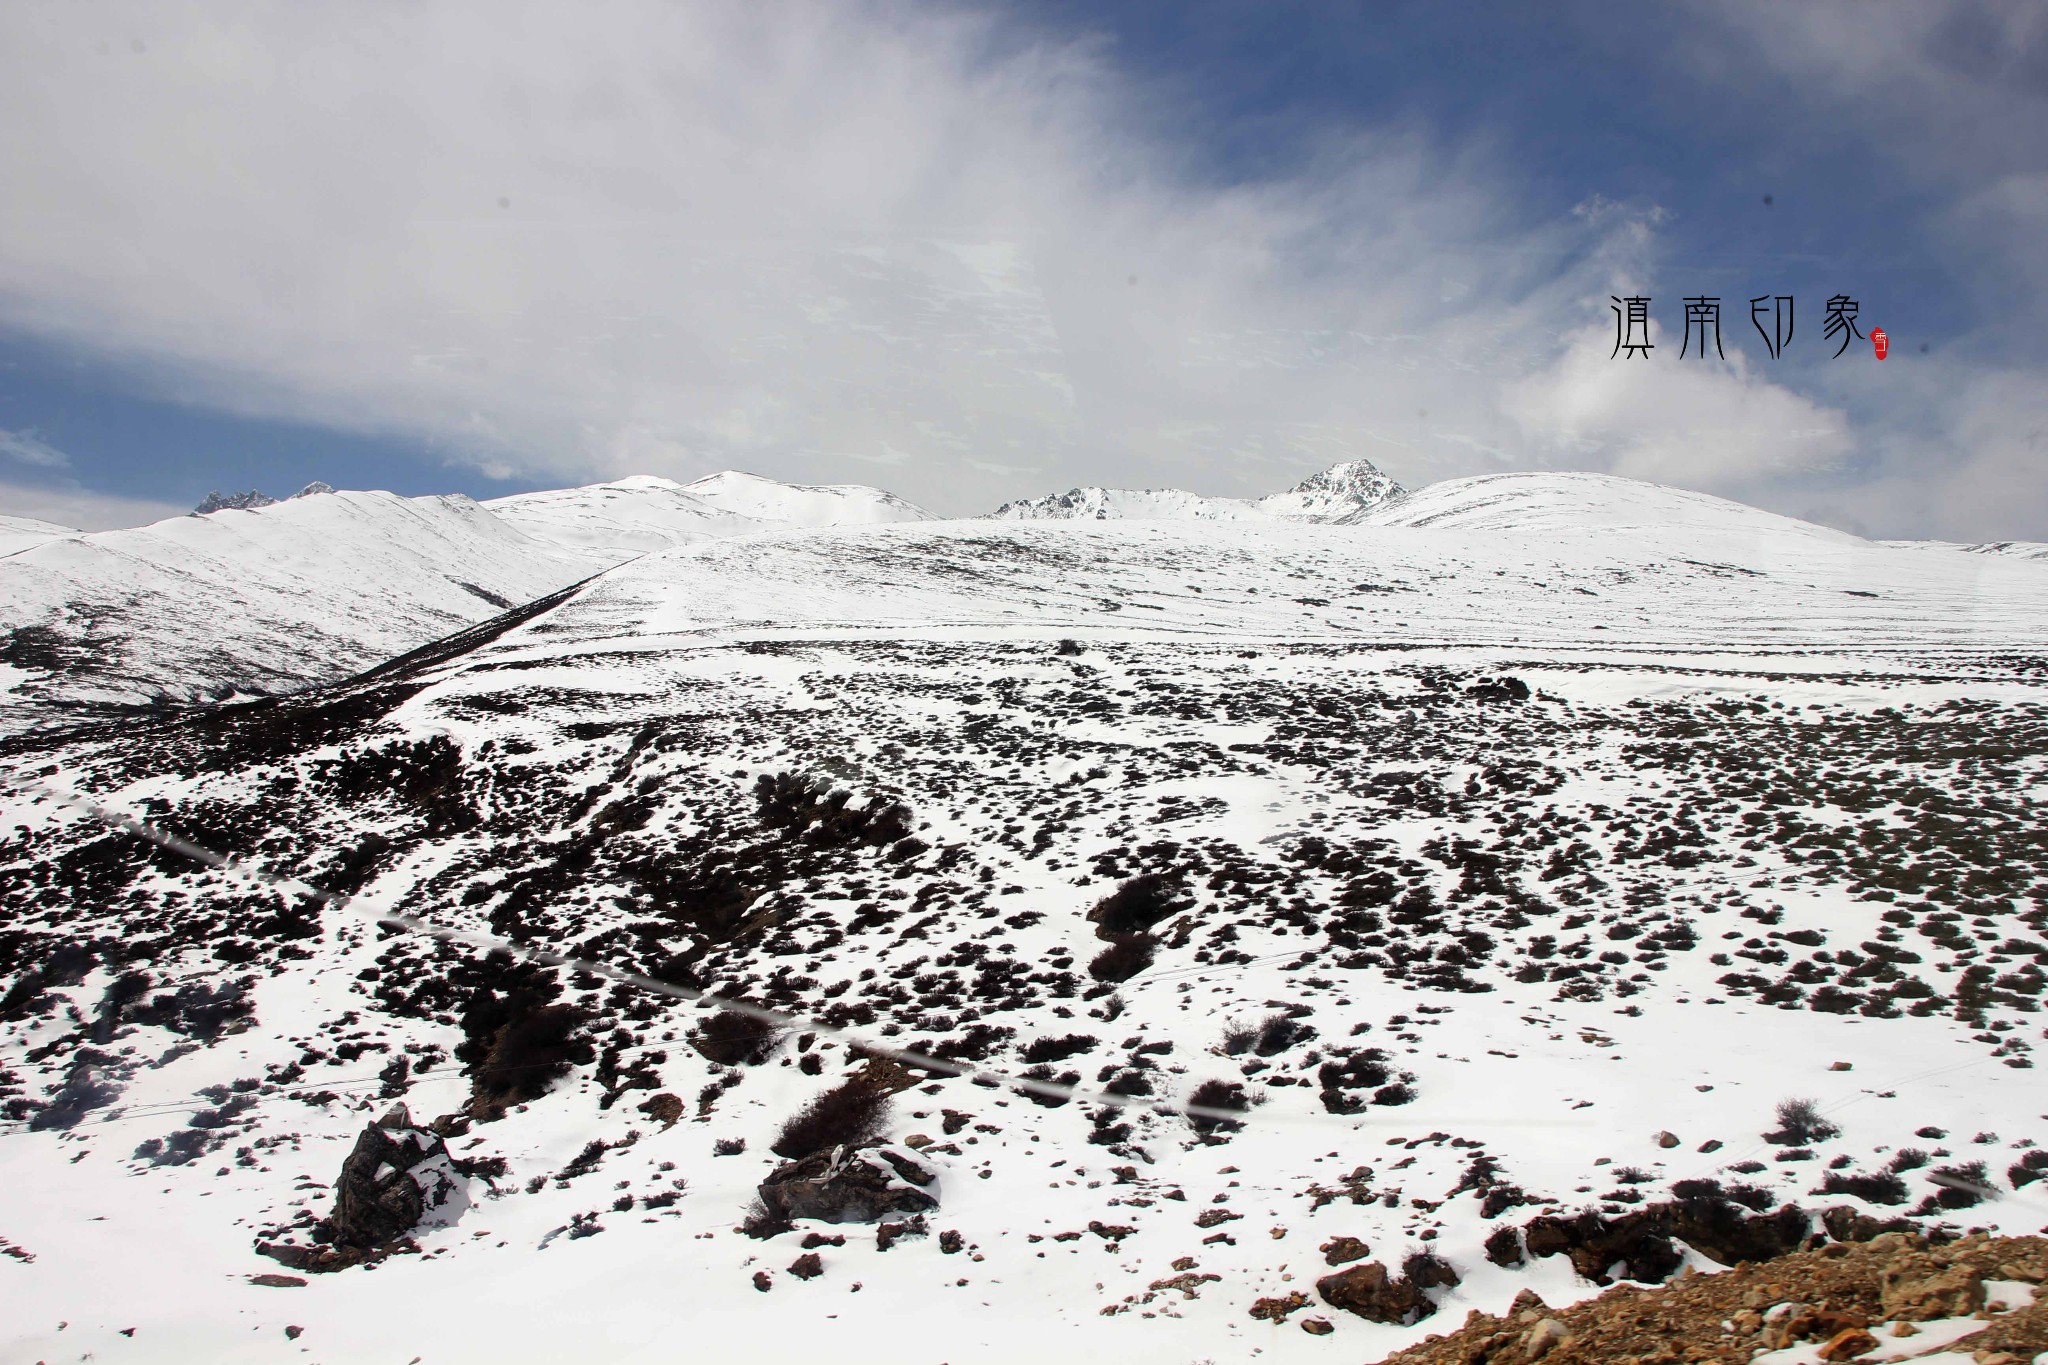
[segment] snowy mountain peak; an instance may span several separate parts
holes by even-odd
[[[1337,464],[1282,492],[1256,499],[1213,498],[1177,489],[1116,489],[1097,487],[1073,488],[1069,492],[1007,502],[990,515],[993,520],[1081,519],[1102,520],[1240,520],[1267,517],[1345,524],[1359,520],[1370,511],[1404,495],[1402,488],[1370,462],[1358,460]]]
[[[252,488],[244,492],[224,494],[216,490],[210,492],[195,506],[193,515],[204,515],[223,510],[252,510],[275,505],[281,501]],[[322,481],[314,480],[283,501],[336,492],[334,487]]]
[[[1371,462],[1362,459],[1339,463],[1298,483],[1285,492],[1258,499],[1254,505],[1266,515],[1339,524],[1352,524],[1373,510],[1406,495],[1406,490]]]
[[[1240,520],[1256,514],[1239,500],[1209,498],[1177,489],[1114,489],[1090,486],[1072,489],[1066,492],[1004,503],[989,518],[1005,520]]]

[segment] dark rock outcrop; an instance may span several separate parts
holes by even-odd
[[[314,1227],[312,1246],[259,1243],[258,1251],[296,1269],[327,1272],[376,1258],[401,1245],[416,1229],[453,1222],[469,1204],[465,1174],[449,1156],[443,1138],[431,1129],[415,1126],[405,1105],[399,1103],[363,1131],[342,1166],[332,1213]]]
[[[1316,1281],[1317,1291],[1326,1303],[1375,1322],[1395,1324],[1409,1324],[1430,1316],[1435,1310],[1435,1305],[1411,1279],[1395,1276],[1383,1263],[1372,1261],[1333,1274]]]
[[[1737,1206],[1722,1199],[1700,1198],[1646,1206],[1611,1218],[1590,1210],[1569,1217],[1541,1216],[1524,1225],[1522,1241],[1530,1257],[1567,1255],[1578,1274],[1595,1284],[1608,1284],[1617,1265],[1623,1277],[1643,1283],[1662,1283],[1684,1260],[1675,1242],[1681,1241],[1720,1265],[1767,1260],[1802,1248],[1811,1231],[1811,1219],[1805,1211],[1789,1204],[1773,1213],[1747,1215]]]
[[[874,1222],[889,1214],[926,1212],[938,1207],[936,1172],[908,1152],[894,1147],[854,1148],[843,1144],[778,1167],[759,1188],[760,1200],[770,1216],[781,1224],[805,1218],[831,1223]]]

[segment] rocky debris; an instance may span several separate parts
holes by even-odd
[[[760,1200],[771,1217],[785,1224],[801,1218],[833,1223],[876,1222],[891,1213],[917,1214],[937,1208],[938,1174],[908,1150],[887,1145],[864,1149],[841,1145],[778,1167],[759,1188]]]
[[[801,1280],[810,1280],[823,1274],[823,1266],[821,1256],[815,1251],[810,1251],[799,1256],[788,1268],[788,1273]]]
[[[1300,1323],[1302,1330],[1312,1335],[1320,1336],[1331,1334],[1335,1330],[1334,1325],[1328,1319],[1317,1317],[1305,1319]]]
[[[1327,1265],[1336,1266],[1363,1259],[1370,1254],[1370,1246],[1360,1239],[1349,1236],[1336,1236],[1319,1247]]]
[[[257,1250],[295,1269],[325,1273],[378,1257],[402,1246],[414,1231],[453,1223],[469,1205],[466,1173],[451,1157],[441,1136],[431,1129],[415,1125],[406,1106],[400,1102],[363,1130],[341,1169],[333,1212],[313,1228],[313,1246],[260,1243]]]
[[[1326,1303],[1375,1322],[1405,1325],[1426,1318],[1435,1312],[1435,1305],[1412,1279],[1395,1275],[1382,1263],[1374,1261],[1326,1276],[1316,1282],[1316,1290]]]
[[[1913,1322],[1976,1315],[1984,1324],[1950,1349],[1981,1363],[2006,1358],[2015,1365],[2048,1350],[2048,1294],[2031,1306],[1997,1314],[1986,1311],[1986,1280],[2048,1282],[2048,1238],[1992,1238],[1978,1234],[1939,1246],[1907,1233],[1891,1232],[1863,1244],[1838,1242],[1709,1275],[1689,1274],[1653,1290],[1624,1282],[1572,1308],[1550,1309],[1532,1291],[1522,1291],[1503,1317],[1474,1311],[1456,1332],[1431,1338],[1385,1358],[1378,1365],[1522,1365],[1540,1359],[1547,1365],[1738,1365],[1758,1354],[1804,1345],[1829,1362],[1869,1358],[1895,1338],[1917,1335]]]
[[[1293,1291],[1283,1297],[1261,1297],[1252,1304],[1249,1313],[1252,1318],[1277,1323],[1283,1321],[1292,1313],[1308,1305],[1310,1301],[1304,1293]]]
[[[1580,1276],[1602,1286],[1611,1282],[1610,1270],[1619,1263],[1626,1278],[1649,1284],[1662,1283],[1684,1260],[1674,1241],[1680,1241],[1722,1265],[1771,1259],[1802,1247],[1810,1234],[1811,1219],[1805,1211],[1789,1204],[1772,1213],[1748,1215],[1716,1193],[1694,1197],[1650,1205],[1611,1218],[1590,1210],[1569,1216],[1540,1215],[1523,1226],[1522,1243],[1531,1257],[1566,1255]],[[1514,1265],[1513,1251],[1505,1238],[1497,1247],[1489,1237],[1488,1256],[1497,1265]]]

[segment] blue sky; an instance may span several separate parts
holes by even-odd
[[[758,6],[625,0],[572,20],[552,6],[363,2],[318,13],[282,4],[10,6],[0,20],[0,271],[0,511],[100,526],[174,513],[214,487],[287,492],[308,481],[485,496],[646,471],[684,478],[730,466],[793,479],[872,482],[949,513],[1088,481],[1266,492],[1336,459],[1365,455],[1411,484],[1510,468],[1589,468],[1698,488],[1872,534],[2047,539],[2048,20],[2038,6],[1187,3]],[[1664,332],[1650,361],[1611,361],[1610,292],[1644,292]],[[1844,292],[1894,338],[1890,360],[1822,344],[1822,302]],[[1720,295],[1725,362],[1677,359],[1681,296]],[[1798,330],[1783,360],[1763,355],[1746,300],[1793,294]]]

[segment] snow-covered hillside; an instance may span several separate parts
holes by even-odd
[[[337,691],[9,749],[13,772],[43,771],[186,835],[356,895],[365,917],[394,911],[724,992],[875,1041],[1149,1101],[1158,1109],[1055,1100],[880,1064],[803,1025],[775,1032],[566,969],[530,967],[389,931],[153,852],[26,791],[1,798],[0,1013],[0,1359],[642,1360],[875,1361],[1366,1361],[1530,1289],[1559,1304],[1607,1279],[1765,1256],[1810,1236],[1867,1237],[1886,1220],[2033,1231],[2047,1127],[2033,1070],[2048,982],[2048,565],[1879,545],[1599,481],[1574,509],[1556,492],[1475,482],[1410,525],[1327,526],[1251,521],[953,522],[764,533],[647,554],[541,612]],[[796,1113],[826,1092],[871,1102],[899,1169],[936,1171],[922,1220],[740,1228]],[[443,1115],[435,1216],[384,1260],[307,1274],[344,1160],[370,1121],[402,1099],[415,1125]],[[1234,1132],[1176,1110],[1193,1096],[1244,1115]]]
[[[30,518],[7,516],[0,516],[0,558],[53,539],[83,534],[74,528]]]
[[[737,471],[722,471],[680,486],[684,492],[725,512],[760,522],[802,527],[878,524],[932,520],[934,515],[884,490],[857,484],[808,485],[787,483]]]
[[[387,493],[351,492],[296,498],[264,507],[174,518],[141,528],[54,538],[0,559],[0,730],[63,719],[100,708],[280,691],[341,677],[587,577],[590,563],[522,534],[466,497],[403,498]]]
[[[1404,494],[1399,485],[1367,461],[1353,461],[1336,465],[1284,491],[1256,499],[1211,498],[1175,489],[1132,490],[1089,487],[1006,503],[988,516],[994,520],[1234,520],[1273,518],[1341,524],[1355,523]]]
[[[685,484],[654,476],[632,476],[607,483],[493,499],[482,505],[528,535],[590,558],[594,564],[611,565],[653,550],[768,529],[930,520],[930,514],[882,490],[860,485],[795,485],[728,470]]]
[[[594,565],[606,567],[654,550],[763,529],[768,523],[731,513],[689,493],[678,482],[653,476],[634,476],[606,483],[502,497],[481,504],[490,512],[530,536],[575,553],[587,555]]]

